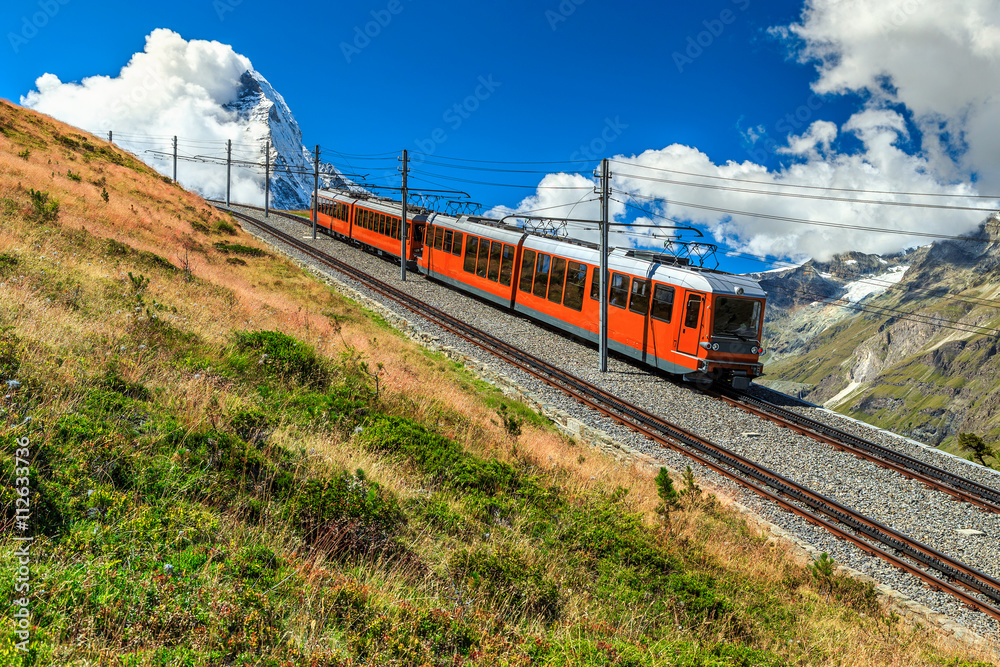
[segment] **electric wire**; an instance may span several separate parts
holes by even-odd
[[[669,169],[631,163],[610,159],[611,163],[634,167],[701,178],[779,187],[785,187],[805,189],[876,194],[903,196],[954,197],[965,198],[974,198],[994,200],[1000,200],[1000,195],[981,195],[950,193],[909,192],[899,191],[872,190],[851,188],[845,188],[762,181],[753,179],[745,179],[704,174]]]
[[[996,207],[973,207],[942,204],[874,200],[845,198],[797,193],[767,191],[708,184],[693,183],[668,179],[661,179],[631,174],[623,174],[619,172],[614,175],[616,177],[691,187],[752,194],[759,194],[777,197],[782,197],[842,202],[931,209],[972,211],[989,212],[996,212]]]

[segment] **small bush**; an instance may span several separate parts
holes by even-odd
[[[19,157],[25,160],[28,160],[30,156],[31,152],[29,149],[24,149],[24,150],[17,153],[18,157]]]
[[[236,348],[244,358],[232,360],[234,367],[243,367],[252,374],[256,371],[269,376],[276,377],[310,387],[328,387],[333,374],[328,364],[309,346],[288,335],[275,331],[257,331],[235,333]]]
[[[329,479],[309,481],[302,485],[288,502],[287,509],[290,520],[297,525],[306,539],[326,550],[336,553],[370,554],[394,549],[393,538],[406,522],[405,516],[397,500],[374,482],[366,478],[360,468],[355,474],[344,472]]]
[[[178,269],[168,260],[152,252],[146,251],[137,251],[137,257],[139,262],[153,268],[158,268],[170,271],[174,271]]]
[[[68,169],[67,173],[67,177],[71,180],[75,181],[76,182],[81,182],[82,178],[79,174],[75,173]]]
[[[12,272],[19,264],[19,260],[14,254],[4,253],[0,255],[0,276],[5,276]]]
[[[226,254],[231,253],[253,257],[259,257],[268,256],[268,253],[258,248],[237,244],[232,244],[220,241],[213,244],[216,249]]]
[[[231,236],[235,236],[238,232],[237,228],[233,225],[224,221],[218,221],[215,226],[215,230],[220,233],[224,233]]]
[[[132,248],[126,244],[112,239],[107,239],[105,247],[105,254],[112,256],[127,256],[131,253]]]
[[[98,383],[98,386],[126,397],[142,401],[148,401],[152,396],[151,392],[142,383],[129,381],[124,379],[113,369],[109,369]]]
[[[495,605],[540,616],[548,622],[558,618],[562,605],[557,584],[546,577],[541,566],[533,562],[520,550],[506,545],[495,549],[483,547],[455,552],[449,560],[449,571],[458,588],[468,587]]]
[[[230,257],[225,260],[229,264],[241,266],[246,266],[247,262],[237,257]]]
[[[37,191],[32,188],[28,190],[32,206],[32,216],[34,221],[42,223],[47,222],[53,222],[57,220],[59,211],[59,202],[55,198],[51,198],[47,192]]]

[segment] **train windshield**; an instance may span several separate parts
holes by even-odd
[[[713,335],[734,337],[747,341],[758,339],[759,333],[758,329],[761,311],[761,301],[743,298],[721,297],[716,300]]]

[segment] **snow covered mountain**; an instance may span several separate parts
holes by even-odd
[[[226,110],[235,113],[237,123],[244,124],[244,137],[239,143],[259,146],[258,155],[242,157],[263,164],[265,143],[269,139],[271,148],[271,206],[280,209],[300,209],[308,207],[313,189],[314,155],[303,143],[302,132],[283,98],[261,74],[251,69],[242,74],[233,100],[222,107]],[[332,187],[343,183],[333,166],[321,164],[321,187]]]

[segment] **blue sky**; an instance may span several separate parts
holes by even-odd
[[[154,28],[169,28],[187,39],[218,40],[246,57],[286,99],[302,129],[306,146],[321,145],[325,155],[399,153],[403,149],[440,156],[491,161],[542,161],[537,171],[590,170],[601,157],[632,156],[677,145],[694,148],[713,170],[730,161],[760,165],[769,179],[789,179],[797,165],[819,165],[801,177],[811,184],[822,169],[871,148],[860,138],[873,127],[894,131],[902,159],[921,155],[924,129],[913,117],[926,111],[900,94],[873,91],[872,82],[849,82],[836,90],[817,91],[817,63],[799,59],[811,38],[818,44],[833,31],[845,54],[874,60],[871,43],[850,43],[844,17],[804,19],[804,1],[710,0],[701,3],[565,0],[482,3],[399,0],[285,5],[247,0],[206,0],[148,4],[70,0],[9,0],[4,11],[0,96],[18,102],[46,72],[67,83],[96,75],[116,76]],[[775,241],[782,233],[773,228],[769,243],[750,243],[755,223],[675,209],[657,209],[696,223],[744,251],[794,258],[795,252]],[[537,187],[543,175],[488,172],[464,175],[474,180],[524,185],[520,188],[467,184],[461,187],[487,206],[515,207]],[[833,139],[817,139],[827,125],[817,125],[809,146],[796,153],[778,153],[791,137],[804,135],[817,120],[840,130]],[[969,167],[935,177],[934,186],[973,184],[979,172]],[[830,219],[844,211],[796,210],[804,218]],[[803,22],[814,33],[792,36],[779,30]],[[899,28],[900,47],[908,47],[906,28],[918,21],[907,16]],[[843,130],[865,109],[873,113],[853,131]],[[917,187],[896,174],[887,190]],[[339,167],[366,170],[366,162],[334,160]],[[668,198],[699,196],[684,189],[659,193]],[[687,155],[668,163],[675,168],[693,163]],[[755,210],[771,210],[763,201],[746,205]],[[835,0],[812,0],[813,9]]]

